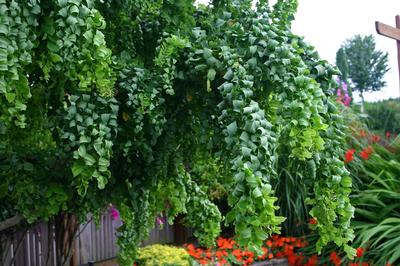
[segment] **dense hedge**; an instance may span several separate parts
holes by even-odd
[[[365,111],[368,116],[367,123],[370,129],[384,131],[384,132],[399,133],[400,131],[400,99],[390,99],[376,102],[371,102],[365,103]]]

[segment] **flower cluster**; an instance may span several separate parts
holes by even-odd
[[[359,130],[358,133],[354,134],[354,136],[358,139],[364,139],[363,143],[367,146],[363,148],[362,149],[359,153],[358,153],[361,158],[365,160],[369,159],[369,158],[373,152],[374,151],[371,145],[376,143],[380,143],[382,138],[378,135],[368,133],[364,130]],[[352,149],[348,149],[344,155],[344,162],[347,163],[351,162],[355,159],[356,149],[354,148],[350,148]],[[389,139],[391,136],[390,132],[386,132],[386,137]]]
[[[286,258],[289,266],[316,266],[324,262],[324,260],[316,255],[308,256],[304,255],[301,251],[301,248],[307,246],[307,242],[302,238],[286,237],[275,235],[265,241],[263,246],[261,255],[242,248],[236,243],[234,239],[223,238],[221,237],[217,239],[215,248],[207,248],[196,247],[192,244],[185,244],[184,247],[192,259],[196,260],[201,265],[216,265],[221,266],[240,265],[247,266],[252,265],[253,262],[268,260],[276,258]],[[338,266],[342,265],[355,266],[369,266],[369,262],[360,262],[365,252],[364,248],[360,247],[356,249],[356,259],[347,263],[336,251],[330,252],[329,257],[330,265]],[[317,223],[317,221],[312,219],[309,224]]]
[[[305,240],[292,237],[284,237],[276,235],[265,241],[262,250],[262,254],[257,254],[246,249],[241,249],[233,239],[220,238],[218,239],[216,248],[212,249],[196,248],[191,244],[185,245],[186,250],[192,258],[196,260],[202,265],[244,265],[244,266],[251,265],[253,262],[276,258],[287,258],[289,265],[293,266],[298,265],[306,265],[310,266],[317,265],[317,256],[312,256],[311,258],[307,258],[300,252],[298,250],[307,245]]]
[[[352,97],[349,96],[348,90],[348,86],[346,82],[340,82],[341,86],[337,89],[337,102],[339,102],[345,105],[346,106],[350,106],[351,100],[352,102]]]
[[[367,160],[373,152],[373,148],[371,146],[367,146],[369,147],[363,148],[363,150],[358,154],[365,160]],[[345,163],[348,163],[354,160],[354,153],[357,151],[354,149],[355,148],[347,150],[347,151],[344,156],[345,157],[344,160]]]

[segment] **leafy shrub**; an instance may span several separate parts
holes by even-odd
[[[138,258],[138,265],[149,266],[189,266],[189,256],[184,249],[165,245],[155,244],[139,249]]]

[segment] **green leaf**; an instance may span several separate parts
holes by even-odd
[[[237,125],[236,121],[234,122],[233,122],[227,126],[227,132],[229,136],[232,136],[236,134],[237,130]]]
[[[104,35],[101,31],[97,30],[96,31],[96,32],[94,36],[93,41],[94,45],[99,46],[101,46],[105,44]]]
[[[255,237],[259,240],[266,240],[268,236],[269,235],[260,228],[256,228],[254,231]]]
[[[253,190],[252,195],[256,198],[262,197],[262,193],[260,189],[257,187]]]
[[[247,228],[241,231],[240,232],[240,237],[246,239],[252,238],[251,237],[252,233],[251,228]]]
[[[74,177],[75,177],[79,176],[85,169],[86,167],[87,166],[79,161],[76,162],[75,161],[72,167],[72,172]]]
[[[212,68],[208,70],[207,77],[210,81],[213,81],[215,79],[216,71]]]
[[[341,185],[344,187],[348,187],[348,188],[352,187],[352,179],[348,176],[344,176],[346,177],[343,177],[341,181]]]
[[[5,93],[5,96],[8,102],[10,103],[14,102],[16,95],[17,94],[13,93],[8,92],[10,93]]]

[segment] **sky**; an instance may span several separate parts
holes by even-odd
[[[384,78],[388,85],[379,92],[365,93],[365,101],[376,101],[376,100],[399,97],[400,93],[398,68],[397,63],[397,48],[395,40],[377,34],[375,28],[375,21],[379,21],[395,27],[395,16],[400,14],[400,0],[299,0],[298,12],[295,16],[295,20],[292,26],[292,31],[298,35],[304,36],[306,41],[315,46],[321,57],[332,63],[335,63],[336,52],[344,41],[350,38],[356,34],[367,35],[372,34],[376,42],[376,49],[388,52],[389,63],[390,69]],[[355,101],[360,99],[355,95]]]
[[[372,34],[376,42],[376,49],[389,53],[389,67],[391,68],[384,78],[387,84],[381,91],[368,93],[364,95],[366,101],[374,101],[391,98],[395,98],[400,96],[400,90],[398,69],[397,62],[397,50],[396,41],[386,37],[377,34],[375,28],[375,21],[379,21],[395,27],[395,16],[400,14],[400,0],[299,0],[299,6],[292,26],[292,30],[296,35],[304,36],[305,40],[314,46],[322,58],[327,60],[333,64],[335,63],[336,52],[344,41],[350,38],[356,34],[367,35]],[[355,101],[360,101],[358,95],[354,95]],[[199,0],[196,2],[207,3],[207,0]],[[272,5],[277,0],[269,0]]]

